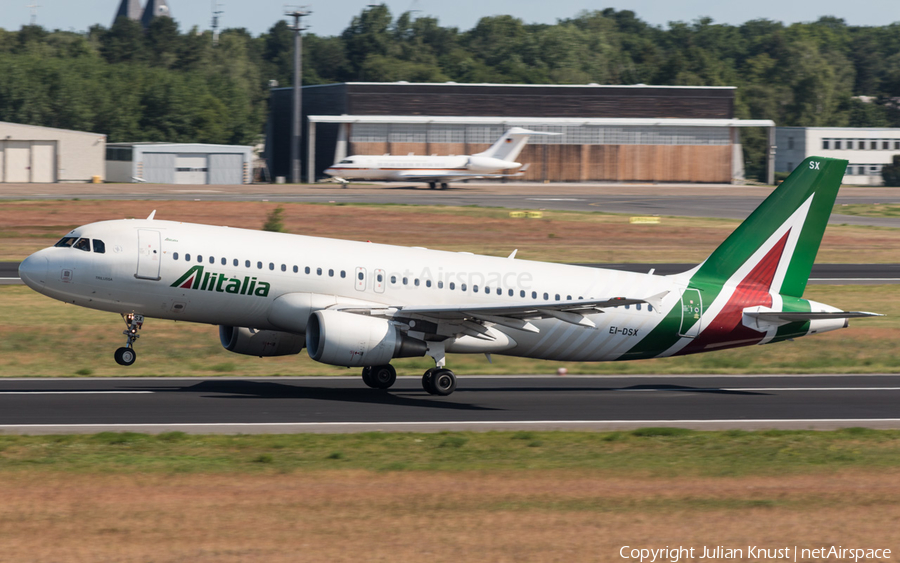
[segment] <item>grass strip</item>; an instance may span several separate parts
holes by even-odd
[[[723,477],[825,474],[849,469],[882,471],[900,468],[900,431],[851,428],[834,431],[696,431],[674,428],[645,428],[627,432],[488,432],[398,433],[247,435],[194,435],[177,432],[151,434],[106,432],[92,435],[29,436],[0,435],[0,473],[42,472],[101,473],[206,473],[229,474],[286,473],[328,470],[482,472],[573,470],[614,477]]]

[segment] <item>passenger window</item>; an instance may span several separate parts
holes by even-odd
[[[485,293],[490,294],[491,290],[490,287],[485,287],[484,289]]]
[[[560,295],[558,294],[555,295],[555,300],[558,301],[560,300]]]
[[[90,252],[90,240],[86,238],[80,238],[73,246],[73,248],[84,251]]]
[[[418,287],[420,285],[420,281],[417,277],[415,280],[414,278],[414,285]]]
[[[93,239],[93,252],[101,254],[105,253],[105,245],[103,241],[97,239]]]
[[[444,286],[443,281],[439,281],[437,285],[438,289],[443,289]]]
[[[534,291],[532,293],[532,299],[536,299],[537,297],[537,293],[538,292]]]
[[[429,288],[433,285],[432,284],[431,280],[426,280],[426,287],[430,287]]]
[[[298,273],[299,271],[299,270],[298,266],[294,265],[293,268],[293,273]]]
[[[476,293],[478,292],[478,287],[477,285],[473,285],[473,292]]]
[[[176,251],[174,254],[173,252],[173,260],[177,260],[179,259],[179,255]]]
[[[549,300],[549,294],[545,292],[543,295],[543,299],[546,301]]]
[[[257,267],[258,269],[262,269],[263,267],[263,263],[260,261],[257,262]]]
[[[234,267],[238,267],[239,265],[239,261],[238,259],[234,259],[233,261],[233,265]]]
[[[209,258],[209,262],[210,264],[214,264],[215,260],[214,257],[210,256]]]
[[[648,304],[647,306],[647,310],[652,313],[653,309],[652,305]]]
[[[358,276],[358,280],[362,281],[364,279],[364,275],[363,272],[359,272],[357,278]]]
[[[627,304],[623,307],[627,310],[631,309],[630,308],[630,304]]]
[[[287,270],[287,268],[285,264],[282,264],[281,266],[281,270],[282,272],[286,272]]]
[[[572,300],[572,299],[571,295],[567,295],[566,299],[568,300]]]
[[[198,263],[202,263],[203,260],[202,255],[198,255],[197,257],[197,261]]]
[[[320,277],[322,274],[322,270],[321,268],[317,268],[316,272]]]
[[[346,271],[342,270],[340,273],[340,277],[342,278],[346,278]]]
[[[464,293],[467,289],[467,284],[463,283],[461,286],[461,291],[464,291]]]
[[[526,294],[524,290],[521,290],[520,292],[520,296],[521,298],[525,298],[526,296]]]
[[[455,290],[455,282],[451,282],[449,285],[449,289],[451,290]]]
[[[636,310],[640,311],[641,309],[641,304],[639,303],[637,304],[636,305]]]
[[[328,272],[329,277],[334,277],[334,271],[333,269],[329,269]]]
[[[245,261],[245,266],[246,268],[250,268],[251,266],[251,262],[248,260]]]
[[[396,276],[391,276],[390,281],[391,284],[396,284]],[[341,273],[343,274],[343,272]],[[341,276],[343,277],[343,275]]]
[[[190,261],[191,260],[191,256],[188,252],[186,255],[185,253],[185,259],[186,261]]]
[[[274,271],[275,267],[274,263],[270,263],[269,265],[269,269]]]
[[[227,263],[227,259],[223,257],[222,259],[221,257],[221,265],[225,266]]]
[[[53,246],[58,247],[62,247],[67,248],[72,246],[78,239],[78,237],[64,237]]]
[[[310,275],[311,271],[310,267],[305,267],[305,273]]]
[[[402,283],[403,285],[407,285],[408,283],[408,278],[404,277],[403,279],[402,277]]]
[[[497,288],[496,291],[497,295],[502,295],[502,290],[501,288]]]

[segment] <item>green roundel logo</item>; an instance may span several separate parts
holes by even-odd
[[[170,286],[185,289],[254,296],[267,297],[270,289],[270,283],[258,281],[256,277],[245,276],[241,279],[234,277],[229,278],[226,274],[205,271],[203,265],[197,265],[188,270]]]

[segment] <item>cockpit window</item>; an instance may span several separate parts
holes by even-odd
[[[73,246],[73,248],[88,252],[91,250],[90,245],[90,239],[86,238],[80,238]]]
[[[105,246],[104,242],[98,239],[93,239],[93,252],[101,254],[105,253]]]
[[[354,162],[350,159],[345,159],[341,161],[340,160],[339,164],[351,164]]]
[[[78,237],[64,237],[53,246],[58,247],[62,247],[67,248],[72,246],[78,239]]]

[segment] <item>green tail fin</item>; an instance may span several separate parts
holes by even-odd
[[[760,268],[772,271],[765,275],[772,283],[771,290],[789,296],[802,297],[847,165],[847,161],[821,157],[808,157],[791,174],[712,254],[694,273],[691,283],[720,284],[741,279],[751,269],[756,277],[760,276]]]

